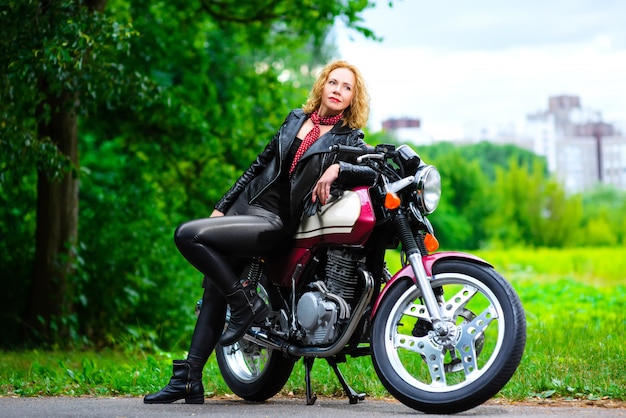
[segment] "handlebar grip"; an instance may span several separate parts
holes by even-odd
[[[334,145],[330,147],[330,152],[337,152],[337,160],[352,163],[356,163],[358,157],[371,153],[375,152],[375,148],[368,145],[364,147],[358,147],[342,145]]]

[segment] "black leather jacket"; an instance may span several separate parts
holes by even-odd
[[[333,157],[328,151],[331,146],[337,144],[361,147],[367,146],[363,140],[364,135],[361,130],[343,126],[341,120],[327,133],[321,136],[305,153],[293,173],[291,179],[291,219],[300,219],[304,202],[311,197],[311,192],[317,181],[328,167],[335,162],[340,164],[339,176],[334,185],[340,188],[345,189],[359,185],[372,185],[378,174],[370,167],[354,165]],[[243,192],[248,204],[252,204],[261,194],[268,187],[278,178],[282,171],[289,169],[284,160],[292,143],[301,127],[308,117],[301,109],[294,109],[287,117],[282,126],[265,148],[216,205],[215,209],[225,213],[239,196]]]

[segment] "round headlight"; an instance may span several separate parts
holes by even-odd
[[[441,195],[441,178],[439,172],[434,166],[428,165],[423,165],[416,175],[416,179],[415,181],[417,186],[418,206],[423,213],[427,215],[433,212],[437,207],[439,203]]]

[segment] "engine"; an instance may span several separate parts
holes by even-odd
[[[340,334],[342,325],[349,319],[352,308],[362,293],[362,289],[359,285],[358,267],[362,257],[353,250],[347,249],[334,249],[327,252],[327,258],[324,268],[324,280],[315,281],[309,285],[309,290],[302,295],[298,302],[296,311],[299,324],[305,332],[302,342],[308,345],[323,345],[332,343]]]

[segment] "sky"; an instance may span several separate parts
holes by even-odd
[[[363,25],[382,38],[382,42],[375,42],[338,24],[335,33],[335,41],[339,49],[338,56],[356,65],[366,80],[371,98],[370,129],[380,131],[382,120],[403,117],[420,118],[424,132],[436,139],[458,139],[466,133],[485,128],[507,131],[517,130],[528,114],[547,110],[548,98],[555,95],[576,95],[580,97],[582,107],[600,112],[603,121],[622,126],[626,121],[626,0],[444,0],[394,0],[391,9],[385,0],[376,0],[377,6],[363,12]]]

